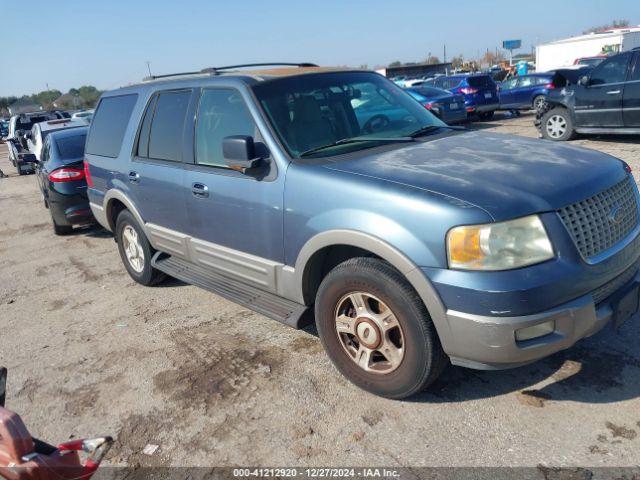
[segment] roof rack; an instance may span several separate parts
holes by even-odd
[[[143,82],[164,78],[180,76],[185,76],[202,74],[217,75],[221,72],[240,68],[255,67],[291,66],[292,67],[319,67],[315,64],[306,62],[300,63],[276,62],[271,63],[260,63],[244,64],[216,67],[211,67],[203,69],[199,71],[157,75],[153,75],[143,78]]]

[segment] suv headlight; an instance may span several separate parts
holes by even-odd
[[[554,257],[553,249],[543,224],[537,215],[529,216],[509,221],[480,225],[454,227],[447,233],[447,250],[449,267],[454,269],[475,270],[508,270],[538,263],[548,260]]]

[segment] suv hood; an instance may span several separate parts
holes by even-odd
[[[456,133],[436,137],[424,137],[424,141],[381,153],[375,153],[325,164],[325,168],[375,178],[410,186],[455,198],[482,208],[497,221],[558,209],[572,203],[590,197],[623,179],[626,173],[620,160],[600,152],[548,141],[501,134],[478,132]]]

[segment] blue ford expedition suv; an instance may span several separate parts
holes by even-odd
[[[209,290],[296,328],[314,316],[323,347],[338,369],[355,384],[379,395],[397,399],[412,395],[434,381],[448,362],[477,369],[509,368],[531,362],[567,348],[610,323],[618,327],[638,309],[638,259],[640,255],[637,187],[626,163],[602,153],[540,140],[462,130],[447,126],[397,86],[376,73],[322,68],[302,64],[248,71],[233,67],[148,79],[140,84],[105,93],[99,102],[86,144],[85,167],[91,209],[99,222],[114,233],[124,266],[135,281],[152,286],[166,274]]]

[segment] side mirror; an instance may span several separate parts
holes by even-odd
[[[247,169],[251,169],[257,167],[260,163],[262,159],[256,156],[254,140],[251,136],[241,135],[235,135],[233,136],[228,136],[223,139],[223,156],[226,164],[232,169],[240,171],[244,174]]]
[[[589,77],[586,75],[583,76],[579,78],[581,79],[578,80],[578,84],[585,87],[589,85],[590,81]]]

